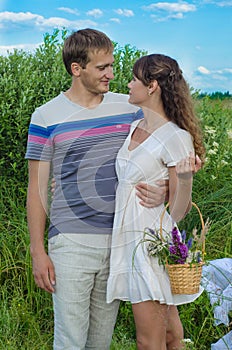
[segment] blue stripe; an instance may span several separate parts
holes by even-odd
[[[95,129],[110,126],[121,124],[131,124],[132,121],[135,120],[135,114],[131,113],[129,114],[119,115],[107,117],[96,118],[88,120],[84,120],[68,122],[53,126],[48,127],[49,133],[54,133],[54,135],[57,135],[66,132],[77,130]]]
[[[53,125],[52,127],[47,128],[39,126],[34,124],[30,124],[29,129],[29,134],[31,135],[44,137],[49,138],[54,129],[58,126],[57,125]]]

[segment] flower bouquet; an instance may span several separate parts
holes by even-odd
[[[205,225],[200,211],[196,204],[192,202],[192,204],[198,211],[200,218],[202,227],[200,235],[197,235],[197,229],[193,229],[192,236],[186,241],[186,232],[183,230],[181,234],[177,228],[178,227],[173,227],[172,231],[165,236],[165,239],[163,235],[162,222],[168,203],[166,206],[161,216],[160,225],[160,232],[156,231],[150,228],[145,229],[143,238],[138,244],[147,243],[147,248],[149,256],[158,258],[158,263],[164,265],[168,273],[170,281],[172,293],[175,294],[194,294],[198,292],[200,284],[202,272],[202,266],[204,265],[205,245],[205,236],[209,227],[209,223],[208,219]]]

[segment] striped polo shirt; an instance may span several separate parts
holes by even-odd
[[[44,105],[36,109],[32,116],[29,131],[26,158],[35,160],[48,161],[52,163],[52,175],[55,179],[56,185],[54,196],[50,208],[50,217],[49,238],[60,233],[78,233],[111,234],[113,224],[115,192],[117,183],[117,179],[115,171],[115,158],[129,131],[131,123],[142,116],[138,108],[128,103],[128,95],[107,92],[103,100],[96,108],[90,109],[84,108],[72,102],[62,93]]]

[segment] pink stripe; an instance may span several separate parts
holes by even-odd
[[[51,141],[49,139],[37,136],[31,135],[29,135],[28,138],[28,142],[40,144],[45,145],[45,144],[47,145],[51,145]]]
[[[60,142],[75,138],[81,137],[96,136],[101,135],[118,132],[128,132],[131,125],[127,124],[120,124],[122,125],[117,124],[119,125],[99,128],[93,128],[82,130],[77,130],[64,133],[56,136],[55,138],[55,142]]]

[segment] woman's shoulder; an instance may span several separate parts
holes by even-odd
[[[186,130],[182,128],[181,128],[176,124],[174,122],[170,121],[171,122],[167,123],[167,127],[171,130],[172,130],[173,134],[173,136],[177,135],[189,138],[191,138],[191,134]]]

